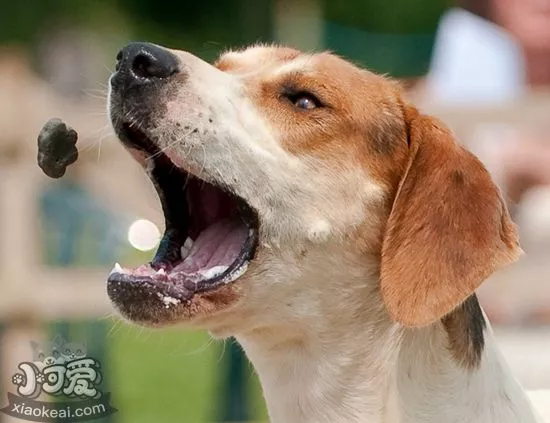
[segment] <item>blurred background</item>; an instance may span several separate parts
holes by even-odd
[[[492,277],[480,290],[480,300],[495,327],[497,338],[514,372],[528,389],[550,388],[550,119],[550,0],[205,0],[201,1],[121,0],[0,0],[0,20],[0,406],[5,405],[6,392],[15,390],[10,379],[18,363],[31,358],[30,340],[48,340],[58,333],[73,341],[86,343],[88,354],[100,360],[104,371],[103,391],[112,392],[112,404],[120,411],[108,419],[112,423],[248,421],[266,421],[265,408],[253,369],[233,342],[212,341],[207,334],[175,330],[152,331],[128,326],[113,315],[104,291],[104,280],[116,259],[126,266],[138,265],[151,257],[163,226],[160,205],[145,174],[128,156],[113,137],[106,116],[107,81],[118,49],[130,40],[145,40],[189,51],[209,61],[225,49],[262,41],[283,43],[308,51],[329,49],[361,65],[401,80],[409,95],[421,108],[442,118],[485,164],[508,197],[509,207],[520,228],[525,255],[519,263]],[[79,132],[80,159],[61,180],[49,180],[36,165],[36,137],[42,125],[52,116],[60,116]],[[0,413],[1,423],[16,421]]]

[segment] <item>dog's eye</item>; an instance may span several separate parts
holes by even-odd
[[[302,95],[294,101],[294,105],[298,108],[306,110],[310,110],[315,108],[318,107],[316,99],[311,96],[307,95]]]
[[[290,90],[282,94],[297,108],[303,110],[311,110],[317,108],[324,106],[319,99],[314,95],[308,92],[304,91],[290,91]]]

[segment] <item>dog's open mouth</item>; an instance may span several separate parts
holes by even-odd
[[[130,148],[142,150],[151,157],[149,173],[160,198],[165,218],[165,231],[157,252],[152,261],[135,269],[126,269],[117,264],[109,276],[107,286],[109,297],[129,319],[136,313],[141,315],[144,308],[168,308],[189,301],[196,293],[210,291],[234,281],[244,273],[255,252],[259,229],[257,214],[245,201],[228,190],[202,180],[175,166],[163,152],[141,132],[124,125],[118,136]]]

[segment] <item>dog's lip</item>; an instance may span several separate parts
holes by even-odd
[[[168,280],[161,280],[148,276],[137,276],[133,274],[120,271],[113,270],[109,276],[108,281],[108,292],[110,297],[114,299],[118,298],[121,294],[120,290],[124,290],[125,302],[133,292],[139,299],[143,299],[145,294],[155,295],[162,300],[167,299],[173,299],[179,302],[190,300],[194,294],[196,287],[191,283],[184,282],[176,284]]]
[[[107,286],[107,292],[115,307],[122,316],[133,322],[154,326],[161,325],[180,320],[180,316],[191,303],[194,293],[183,286],[176,286],[168,282],[153,282],[151,278],[146,277],[138,278],[118,273],[110,275]]]
[[[115,132],[120,140],[127,148],[140,151],[150,155],[159,154],[161,151],[160,147],[154,142],[150,133],[145,129],[138,126],[130,121],[120,121],[115,127]]]

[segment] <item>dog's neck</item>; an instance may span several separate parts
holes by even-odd
[[[382,423],[451,423],[455,422],[488,423],[536,422],[530,406],[522,390],[508,370],[493,342],[490,329],[484,329],[485,344],[478,365],[471,369],[459,363],[451,351],[448,333],[441,322],[422,329],[406,329],[390,321],[384,309],[378,292],[374,288],[372,292],[354,293],[361,298],[351,301],[334,297],[329,310],[322,310],[306,323],[302,320],[255,330],[236,336],[259,373],[272,423],[355,422]],[[345,309],[336,304],[346,304]]]

